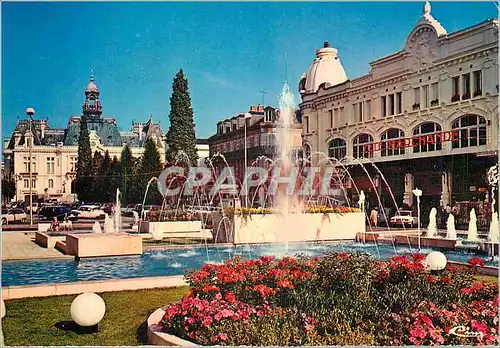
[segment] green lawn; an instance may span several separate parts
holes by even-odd
[[[106,304],[106,313],[100,325],[99,333],[82,335],[56,328],[55,324],[62,321],[71,321],[70,306],[76,295],[41,298],[31,298],[6,301],[6,316],[3,320],[2,327],[4,338],[4,344],[10,346],[63,346],[67,345],[78,346],[129,346],[146,344],[146,328],[145,323],[149,315],[158,308],[180,299],[188,290],[187,286],[178,288],[158,289],[116,292],[105,293],[101,294]]]

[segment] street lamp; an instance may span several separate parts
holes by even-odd
[[[245,169],[244,173],[245,195],[245,206],[247,209],[248,205],[248,189],[247,176],[246,178],[247,172],[247,119],[249,119],[253,116],[251,114],[247,112],[244,116],[244,153]]]
[[[420,227],[420,197],[422,196],[422,192],[420,189],[416,188],[413,191],[412,189],[413,194],[417,197],[417,205],[418,223],[418,247],[419,251],[421,249],[421,245],[420,240],[421,240]]]
[[[32,130],[32,117],[35,113],[35,112],[34,108],[27,108],[26,111],[25,111],[29,118],[29,128],[31,140],[29,142],[29,176],[29,182],[30,204],[30,226],[33,225],[33,204],[32,190],[33,186],[32,175],[32,149],[34,138]]]

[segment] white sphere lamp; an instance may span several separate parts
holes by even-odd
[[[5,303],[2,299],[1,304],[1,316],[2,320],[4,318],[6,313],[6,308]]]
[[[79,325],[83,327],[91,327],[96,325],[103,319],[105,312],[106,308],[104,300],[98,295],[94,293],[83,293],[76,297],[73,301],[71,305],[70,311],[72,319]]]
[[[446,267],[447,263],[447,259],[445,255],[442,253],[438,251],[433,251],[426,256],[426,263],[430,270],[433,271],[438,271],[442,270]]]

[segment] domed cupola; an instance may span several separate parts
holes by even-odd
[[[90,82],[89,82],[85,91],[85,101],[82,108],[83,113],[88,119],[99,119],[102,113],[102,104],[100,103],[99,96],[100,93],[98,88],[94,81],[93,73],[90,77]]]
[[[426,27],[428,28],[432,28],[435,33],[435,36],[438,38],[442,36],[447,35],[447,31],[431,14],[431,6],[429,2],[430,1],[426,1],[423,8],[423,14],[419,21],[415,26],[408,38],[408,42],[409,41],[414,38],[415,34],[421,31],[421,29]]]
[[[316,58],[312,64],[305,82],[305,93],[316,93],[321,85],[325,84],[325,86],[333,86],[341,84],[348,80],[347,76],[338,56],[338,52],[337,49],[330,47],[329,43],[325,41],[323,48],[318,49],[316,52]]]

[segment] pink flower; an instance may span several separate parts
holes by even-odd
[[[219,337],[221,340],[222,341],[226,341],[228,337],[226,333],[219,333]]]
[[[305,330],[307,331],[311,331],[314,327],[313,325],[308,324],[305,326]]]

